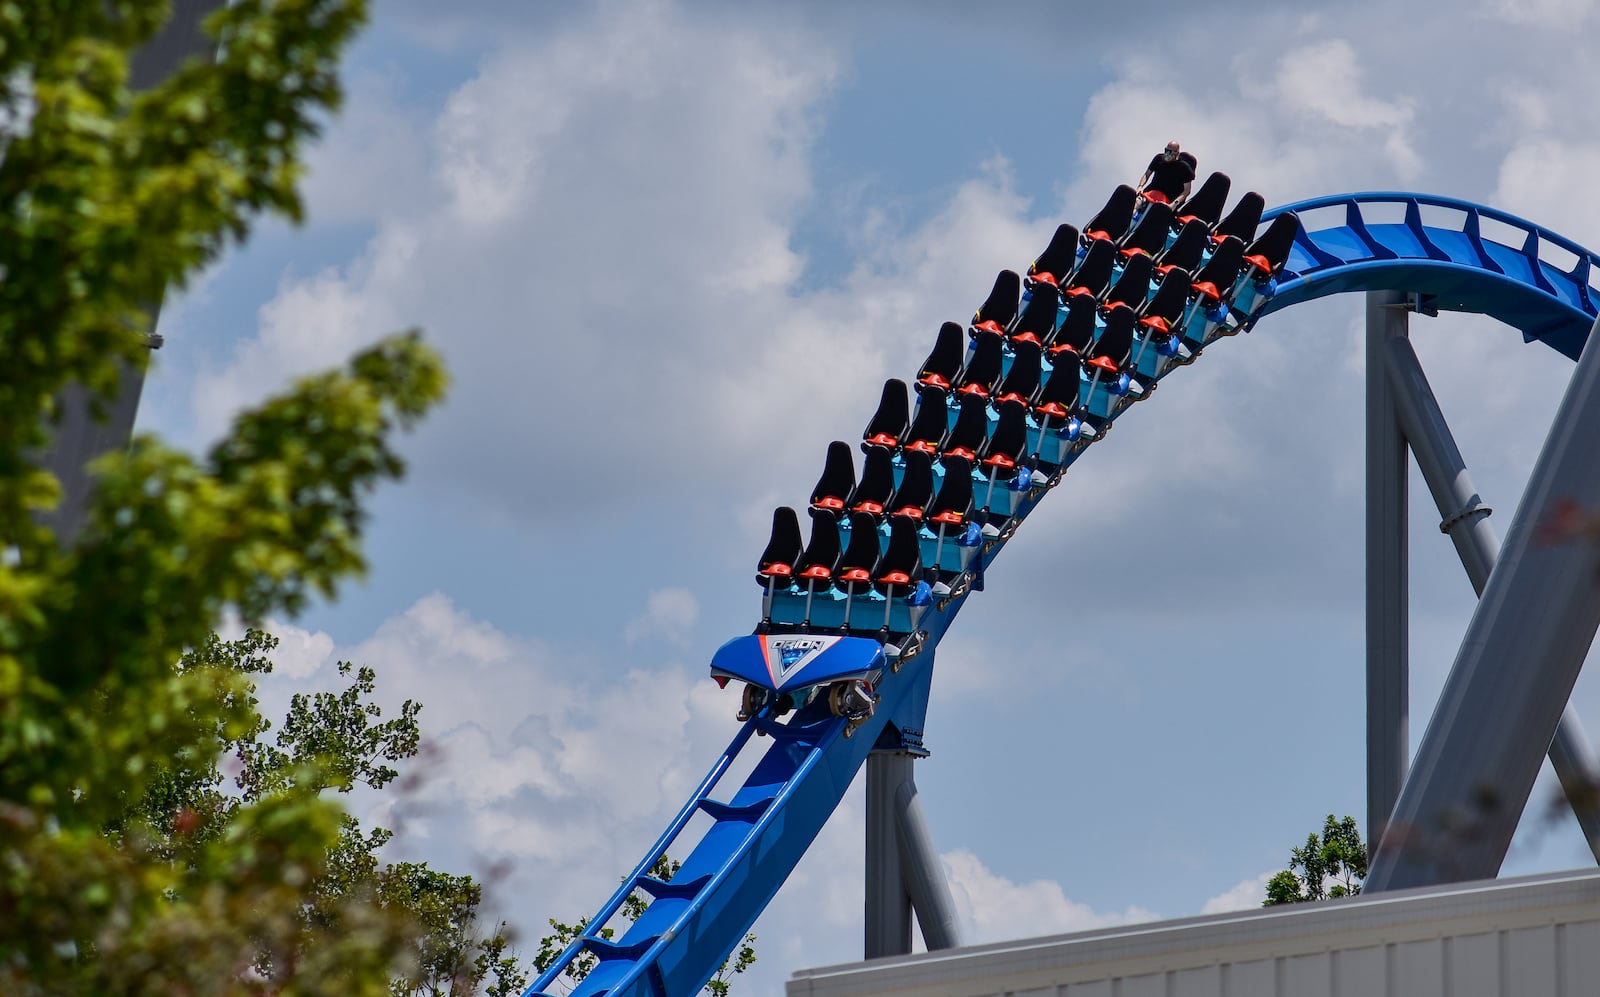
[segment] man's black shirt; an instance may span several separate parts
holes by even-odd
[[[1178,197],[1183,193],[1185,185],[1193,181],[1196,176],[1197,158],[1187,152],[1180,152],[1178,156],[1172,160],[1168,160],[1160,153],[1153,157],[1148,168],[1153,177],[1145,189],[1158,190],[1170,200]]]

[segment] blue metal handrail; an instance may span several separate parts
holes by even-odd
[[[1598,292],[1588,282],[1600,257],[1567,237],[1508,212],[1456,198],[1410,192],[1376,191],[1313,198],[1264,212],[1263,224],[1290,210],[1303,217],[1288,266],[1269,297],[1254,311],[1251,320],[1300,302],[1331,293],[1354,290],[1387,289],[1420,292],[1435,297],[1441,309],[1486,313],[1522,330],[1526,338],[1540,340],[1575,359],[1597,313]],[[1371,222],[1363,210],[1377,204],[1404,204],[1405,216],[1401,224]],[[1480,227],[1485,218],[1520,232],[1521,246],[1484,238]],[[1461,213],[1458,228],[1423,224],[1423,206]],[[1344,207],[1344,224],[1311,230],[1307,225],[1311,213]],[[1554,263],[1540,256],[1545,244],[1557,247],[1574,257],[1571,266]],[[1398,230],[1422,252],[1386,243],[1383,237]],[[1454,253],[1445,247],[1465,242],[1464,248]],[[1354,253],[1342,247],[1361,247]]]
[[[807,753],[805,758],[727,860],[685,908],[621,977],[608,987],[608,992],[626,993],[628,988],[645,976],[649,968],[656,965],[664,951],[703,908],[708,897],[725,883],[738,861],[767,830],[801,783],[810,775],[826,752],[840,736],[845,726],[844,719],[836,718],[825,725],[820,737]],[[580,986],[574,996],[585,992]],[[747,722],[747,730],[757,721]]]
[[[1600,256],[1561,234],[1516,215],[1491,207],[1451,197],[1413,192],[1389,191],[1370,191],[1326,196],[1308,199],[1273,208],[1263,212],[1263,226],[1279,215],[1289,211],[1302,214],[1323,208],[1350,205],[1377,203],[1397,203],[1435,206],[1472,213],[1498,221],[1537,235],[1541,240],[1551,242],[1567,250],[1581,259],[1586,257],[1595,262],[1600,262]]]
[[[525,991],[529,997],[536,997],[560,976],[581,951],[587,940],[599,937],[599,933],[620,908],[626,899],[667,851],[727,770],[756,730],[757,720],[751,719],[744,724],[680,810],[643,859],[618,889],[544,973]]]

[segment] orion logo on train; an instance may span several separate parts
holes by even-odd
[[[779,664],[779,677],[784,677],[838,641],[838,637],[816,637],[768,637],[768,654],[774,656]]]

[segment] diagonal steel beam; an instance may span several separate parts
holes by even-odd
[[[1600,503],[1600,460],[1595,460],[1594,441],[1600,437],[1600,332],[1592,329],[1538,458],[1495,567],[1491,573],[1373,861],[1366,886],[1376,891],[1492,877],[1498,870],[1600,622],[1600,546],[1577,538],[1552,537],[1550,527],[1573,502],[1588,508]]]
[[[950,889],[913,781],[907,780],[898,787],[894,802],[903,880],[927,948],[932,951],[961,946],[961,930]]]
[[[948,883],[916,791],[913,768],[916,755],[906,750],[875,750],[867,759],[866,887],[864,929],[865,959],[912,952],[911,921],[913,911],[929,951],[960,946],[962,934]]]
[[[1400,424],[1439,511],[1442,531],[1452,539],[1475,593],[1481,597],[1499,553],[1500,541],[1488,518],[1491,511],[1476,491],[1455,441],[1409,339],[1397,338],[1388,341],[1387,371]],[[1600,769],[1574,709],[1567,704],[1547,752],[1594,857],[1600,863],[1600,809],[1594,788],[1600,784]]]

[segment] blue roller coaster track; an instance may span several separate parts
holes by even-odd
[[[730,641],[713,662],[714,676],[748,681],[744,725],[670,824],[579,936],[527,991],[528,997],[549,994],[572,961],[587,951],[599,961],[573,994],[685,997],[700,990],[782,885],[875,748],[919,749],[937,645],[1016,529],[1087,447],[1104,439],[1111,423],[1215,342],[1250,328],[1263,316],[1304,301],[1346,291],[1391,290],[1415,294],[1418,308],[1486,313],[1576,360],[1597,314],[1596,254],[1542,227],[1485,206],[1425,194],[1385,192],[1332,195],[1263,212],[1260,196],[1248,193],[1224,216],[1227,179],[1218,174],[1175,212],[1122,187],[1083,232],[1065,225],[1026,275],[1004,274],[958,344],[953,367],[944,342],[919,372],[917,419],[904,404],[905,385],[892,381],[862,443],[869,462],[892,469],[894,490],[909,488],[914,464],[935,472],[936,484],[908,510],[854,501],[854,469],[840,487],[826,487],[835,457],[812,499],[814,544],[801,554],[793,514],[775,516],[774,542],[762,560],[763,614],[755,635]],[[669,882],[649,874],[698,813],[711,823]],[[600,934],[636,890],[651,898],[643,914],[615,941]],[[740,755],[766,747],[743,785],[724,791],[719,782]],[[848,668],[779,681],[772,654],[786,677],[835,658]],[[857,582],[846,577],[856,547],[871,550]],[[817,528],[844,551],[816,552]],[[855,707],[828,692],[842,689],[868,697]],[[946,414],[921,418],[930,405]]]

